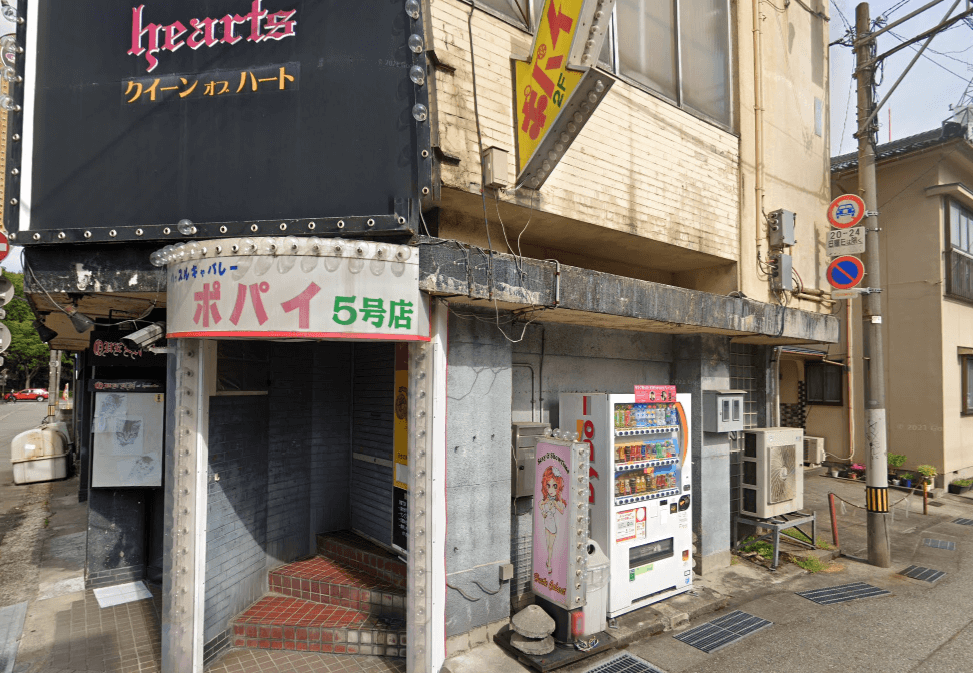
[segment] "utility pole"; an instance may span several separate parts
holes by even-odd
[[[878,113],[935,37],[941,32],[973,15],[973,8],[967,0],[963,11],[953,15],[963,0],[955,0],[937,25],[877,55],[876,38],[946,0],[932,0],[927,4],[894,21],[872,30],[868,3],[860,3],[856,9],[856,28],[853,42],[856,53],[855,77],[858,85],[858,128],[855,135],[859,143],[858,163],[859,179],[859,194],[865,205],[866,248],[865,269],[868,284],[872,289],[881,290],[881,278],[875,152]],[[868,450],[866,458],[866,494],[868,562],[876,566],[886,568],[892,566],[888,524],[887,429],[881,301],[879,293],[872,292],[865,295],[863,305],[864,335],[864,357],[868,368],[865,409],[865,427]],[[918,42],[923,42],[908,65],[886,92],[881,101],[875,103],[875,70],[884,59]]]
[[[891,567],[891,550],[888,521],[887,437],[883,338],[882,331],[881,294],[869,293],[863,299],[863,319],[867,337],[864,341],[864,355],[868,370],[865,406],[865,428],[868,448],[866,458],[867,554],[869,563],[882,568]],[[875,62],[870,63],[875,53],[875,39],[871,34],[869,3],[860,3],[856,9],[856,72],[858,99],[858,161],[859,195],[865,203],[866,252],[865,267],[868,286],[881,289],[881,280],[877,193],[874,139],[878,132],[874,119]]]

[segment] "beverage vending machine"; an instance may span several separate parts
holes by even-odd
[[[589,450],[589,500],[592,539],[596,540],[610,559],[608,614],[615,617],[690,589],[692,584],[691,420],[691,394],[676,394],[674,386],[640,386],[639,400],[633,395],[594,393],[564,393],[560,394],[559,423],[561,429],[576,431]]]

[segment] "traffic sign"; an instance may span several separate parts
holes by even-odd
[[[7,327],[7,326],[0,322],[0,353],[1,353],[7,350],[11,343],[12,337],[11,333]]]
[[[834,257],[851,254],[860,254],[865,252],[864,226],[857,226],[844,229],[832,229],[828,231],[827,246],[827,253],[828,257]]]
[[[851,256],[842,256],[833,260],[827,269],[826,274],[829,283],[834,287],[838,289],[846,289],[851,288],[857,285],[862,281],[864,274],[864,265],[858,258]]]
[[[0,261],[2,261],[6,258],[9,253],[10,249],[10,245],[7,237],[4,232],[0,231]]]
[[[865,215],[865,205],[862,199],[856,195],[850,194],[844,194],[834,199],[831,203],[828,210],[828,219],[832,226],[842,229],[853,227],[859,224]]]

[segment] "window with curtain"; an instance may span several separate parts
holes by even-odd
[[[969,254],[973,254],[973,213],[969,210],[962,206],[954,200],[950,200],[949,219],[949,245],[953,248]]]

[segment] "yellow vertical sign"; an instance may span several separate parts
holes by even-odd
[[[514,61],[515,110],[517,123],[517,161],[518,173],[524,169],[552,127],[563,106],[577,87],[584,73],[576,69],[569,69],[569,57],[575,35],[581,23],[581,12],[586,0],[546,0],[534,41],[530,61]]]
[[[409,344],[396,344],[395,349],[393,437],[394,486],[407,491],[408,454],[409,432],[408,421],[409,401],[408,396],[409,380]]]

